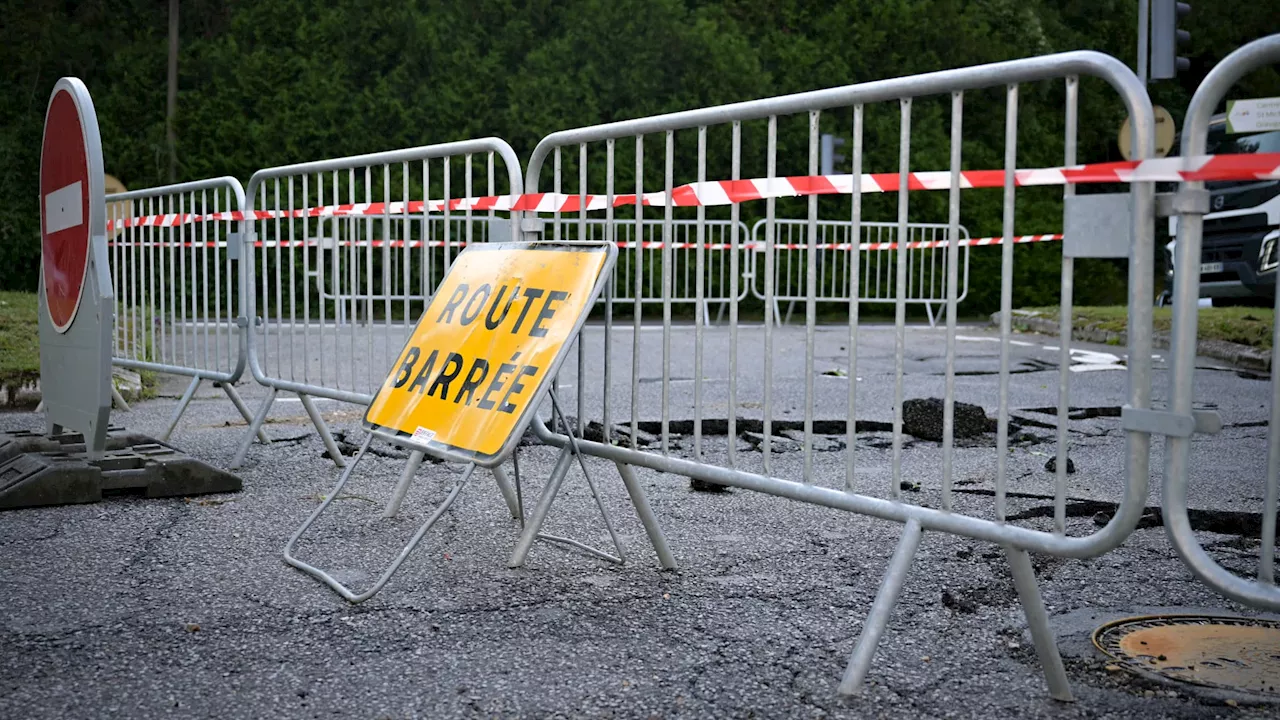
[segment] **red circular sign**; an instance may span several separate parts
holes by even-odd
[[[89,175],[86,142],[79,110],[71,92],[63,88],[52,98],[47,112],[41,156],[40,189],[42,244],[42,271],[45,298],[51,320],[57,332],[65,332],[73,322],[81,299],[87,269],[90,237],[89,209]]]

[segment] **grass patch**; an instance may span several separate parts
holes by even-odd
[[[1199,309],[1199,338],[1226,341],[1266,350],[1273,348],[1274,310],[1269,308],[1235,307],[1214,307]],[[1081,307],[1073,309],[1073,323],[1076,328],[1086,328],[1117,332],[1125,332],[1128,319],[1128,308],[1121,306],[1103,307]],[[1154,330],[1159,333],[1169,333],[1171,325],[1172,307],[1154,308]],[[1055,321],[1060,311],[1057,307],[1026,308]]]
[[[39,379],[40,365],[37,297],[34,293],[0,292],[0,390],[6,393],[11,403],[18,390],[35,383]]]

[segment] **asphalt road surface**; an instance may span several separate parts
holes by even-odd
[[[1077,702],[1049,700],[1001,549],[966,539],[927,532],[862,695],[843,699],[834,692],[902,527],[746,491],[694,493],[686,479],[641,470],[639,475],[681,565],[677,572],[661,572],[612,464],[587,460],[629,557],[622,568],[546,543],[536,545],[524,569],[505,567],[519,530],[486,473],[481,471],[380,596],[354,607],[279,559],[284,542],[331,487],[338,473],[296,399],[283,393],[266,427],[276,442],[250,449],[241,493],[183,499],[111,498],[99,504],[0,513],[0,718],[321,717],[398,718],[491,717],[741,718],[800,717],[1188,717],[1274,717],[1276,706],[1233,706],[1113,670],[1089,648],[1088,631],[1107,618],[1186,606],[1248,614],[1198,583],[1176,558],[1157,523],[1146,523],[1120,549],[1090,561],[1034,557],[1042,592],[1061,642]],[[1197,396],[1223,416],[1225,432],[1196,440],[1192,497],[1203,542],[1228,567],[1248,568],[1259,546],[1238,521],[1260,510],[1265,458],[1265,380],[1206,362],[1197,379]],[[458,469],[425,464],[399,518],[383,520],[379,512],[403,464],[403,452],[383,445],[359,466],[356,476],[298,549],[301,556],[357,586],[367,586],[448,491]],[[1123,484],[1124,435],[1113,412],[1127,396],[1121,348],[1086,346],[1071,374],[1073,463],[1067,533],[1084,536],[1104,522]],[[1049,529],[1053,476],[1042,467],[1054,450],[1055,416],[1036,409],[1057,404],[1056,339],[1024,334],[1014,348],[1009,407],[1031,437],[1010,447],[1010,513],[1021,525]],[[868,326],[858,335],[859,365],[849,372],[846,328],[824,326],[818,330],[814,385],[817,418],[844,420],[849,382],[857,383],[858,420],[892,420],[894,329]],[[857,490],[884,497],[893,482],[909,482],[903,500],[929,505],[940,502],[941,452],[937,443],[907,438],[901,479],[889,472],[889,432],[866,432],[856,445]],[[246,427],[219,390],[205,385],[172,440],[200,460],[225,467]],[[996,413],[999,349],[989,328],[971,327],[960,331],[957,398]],[[989,436],[957,450],[955,510],[992,518],[995,445]],[[775,333],[774,418],[801,419],[804,411],[803,328],[789,327]],[[551,514],[546,531],[608,548],[608,537],[581,474],[574,471]],[[944,333],[912,327],[907,339],[905,398],[940,396],[943,388]],[[576,357],[565,365],[560,396],[573,413],[581,390],[586,417],[601,416],[603,331],[594,325],[587,330],[584,384],[577,379]],[[695,338],[688,326],[673,330],[668,389],[672,419],[692,419]],[[727,418],[727,330],[704,331],[704,417]],[[737,417],[763,414],[761,328],[742,329]],[[638,417],[661,419],[662,332],[641,332]],[[611,413],[616,422],[631,419],[631,329],[614,331]],[[113,418],[132,431],[159,433],[184,385],[175,379],[157,397]],[[835,436],[817,437],[812,483],[842,488],[846,461]],[[556,456],[548,447],[519,449],[524,500],[531,506]],[[747,438],[703,437],[704,461],[722,464],[733,441],[741,468],[760,468],[762,455]],[[358,443],[361,408],[324,400],[319,407],[344,443]],[[800,480],[803,453],[785,444],[772,460],[773,475]],[[42,419],[30,411],[0,414],[0,429],[38,429]],[[1153,448],[1151,506],[1157,506],[1162,447]],[[692,437],[672,435],[671,453],[691,457]],[[1156,359],[1155,398],[1166,397],[1164,361]],[[240,389],[255,408],[266,392],[248,381]],[[297,355],[318,369],[320,348]]]

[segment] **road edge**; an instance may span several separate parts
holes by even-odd
[[[1216,359],[1239,368],[1265,373],[1271,370],[1273,352],[1226,341],[1201,339],[1197,346],[1197,355]],[[1035,311],[1014,310],[1012,314],[1012,325],[1015,329],[1053,336],[1059,335],[1059,322]],[[1075,325],[1072,329],[1072,340],[1119,346],[1127,345],[1127,333],[1100,329],[1087,325]],[[1153,345],[1167,349],[1170,344],[1170,335],[1157,332],[1153,334]],[[999,326],[1001,320],[1001,312],[990,315],[990,324]]]

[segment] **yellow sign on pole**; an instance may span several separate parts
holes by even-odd
[[[503,461],[527,426],[549,378],[553,377],[609,274],[617,249],[608,243],[531,242],[469,245],[458,257],[417,324],[409,340],[364,416],[367,429],[440,458],[491,466]]]
[[[1153,106],[1155,123],[1154,157],[1162,158],[1168,156],[1173,149],[1176,136],[1176,128],[1174,120],[1168,110],[1159,105]],[[1120,151],[1125,160],[1133,160],[1131,145],[1132,141],[1132,131],[1130,121],[1127,116],[1121,127],[1117,140]]]

